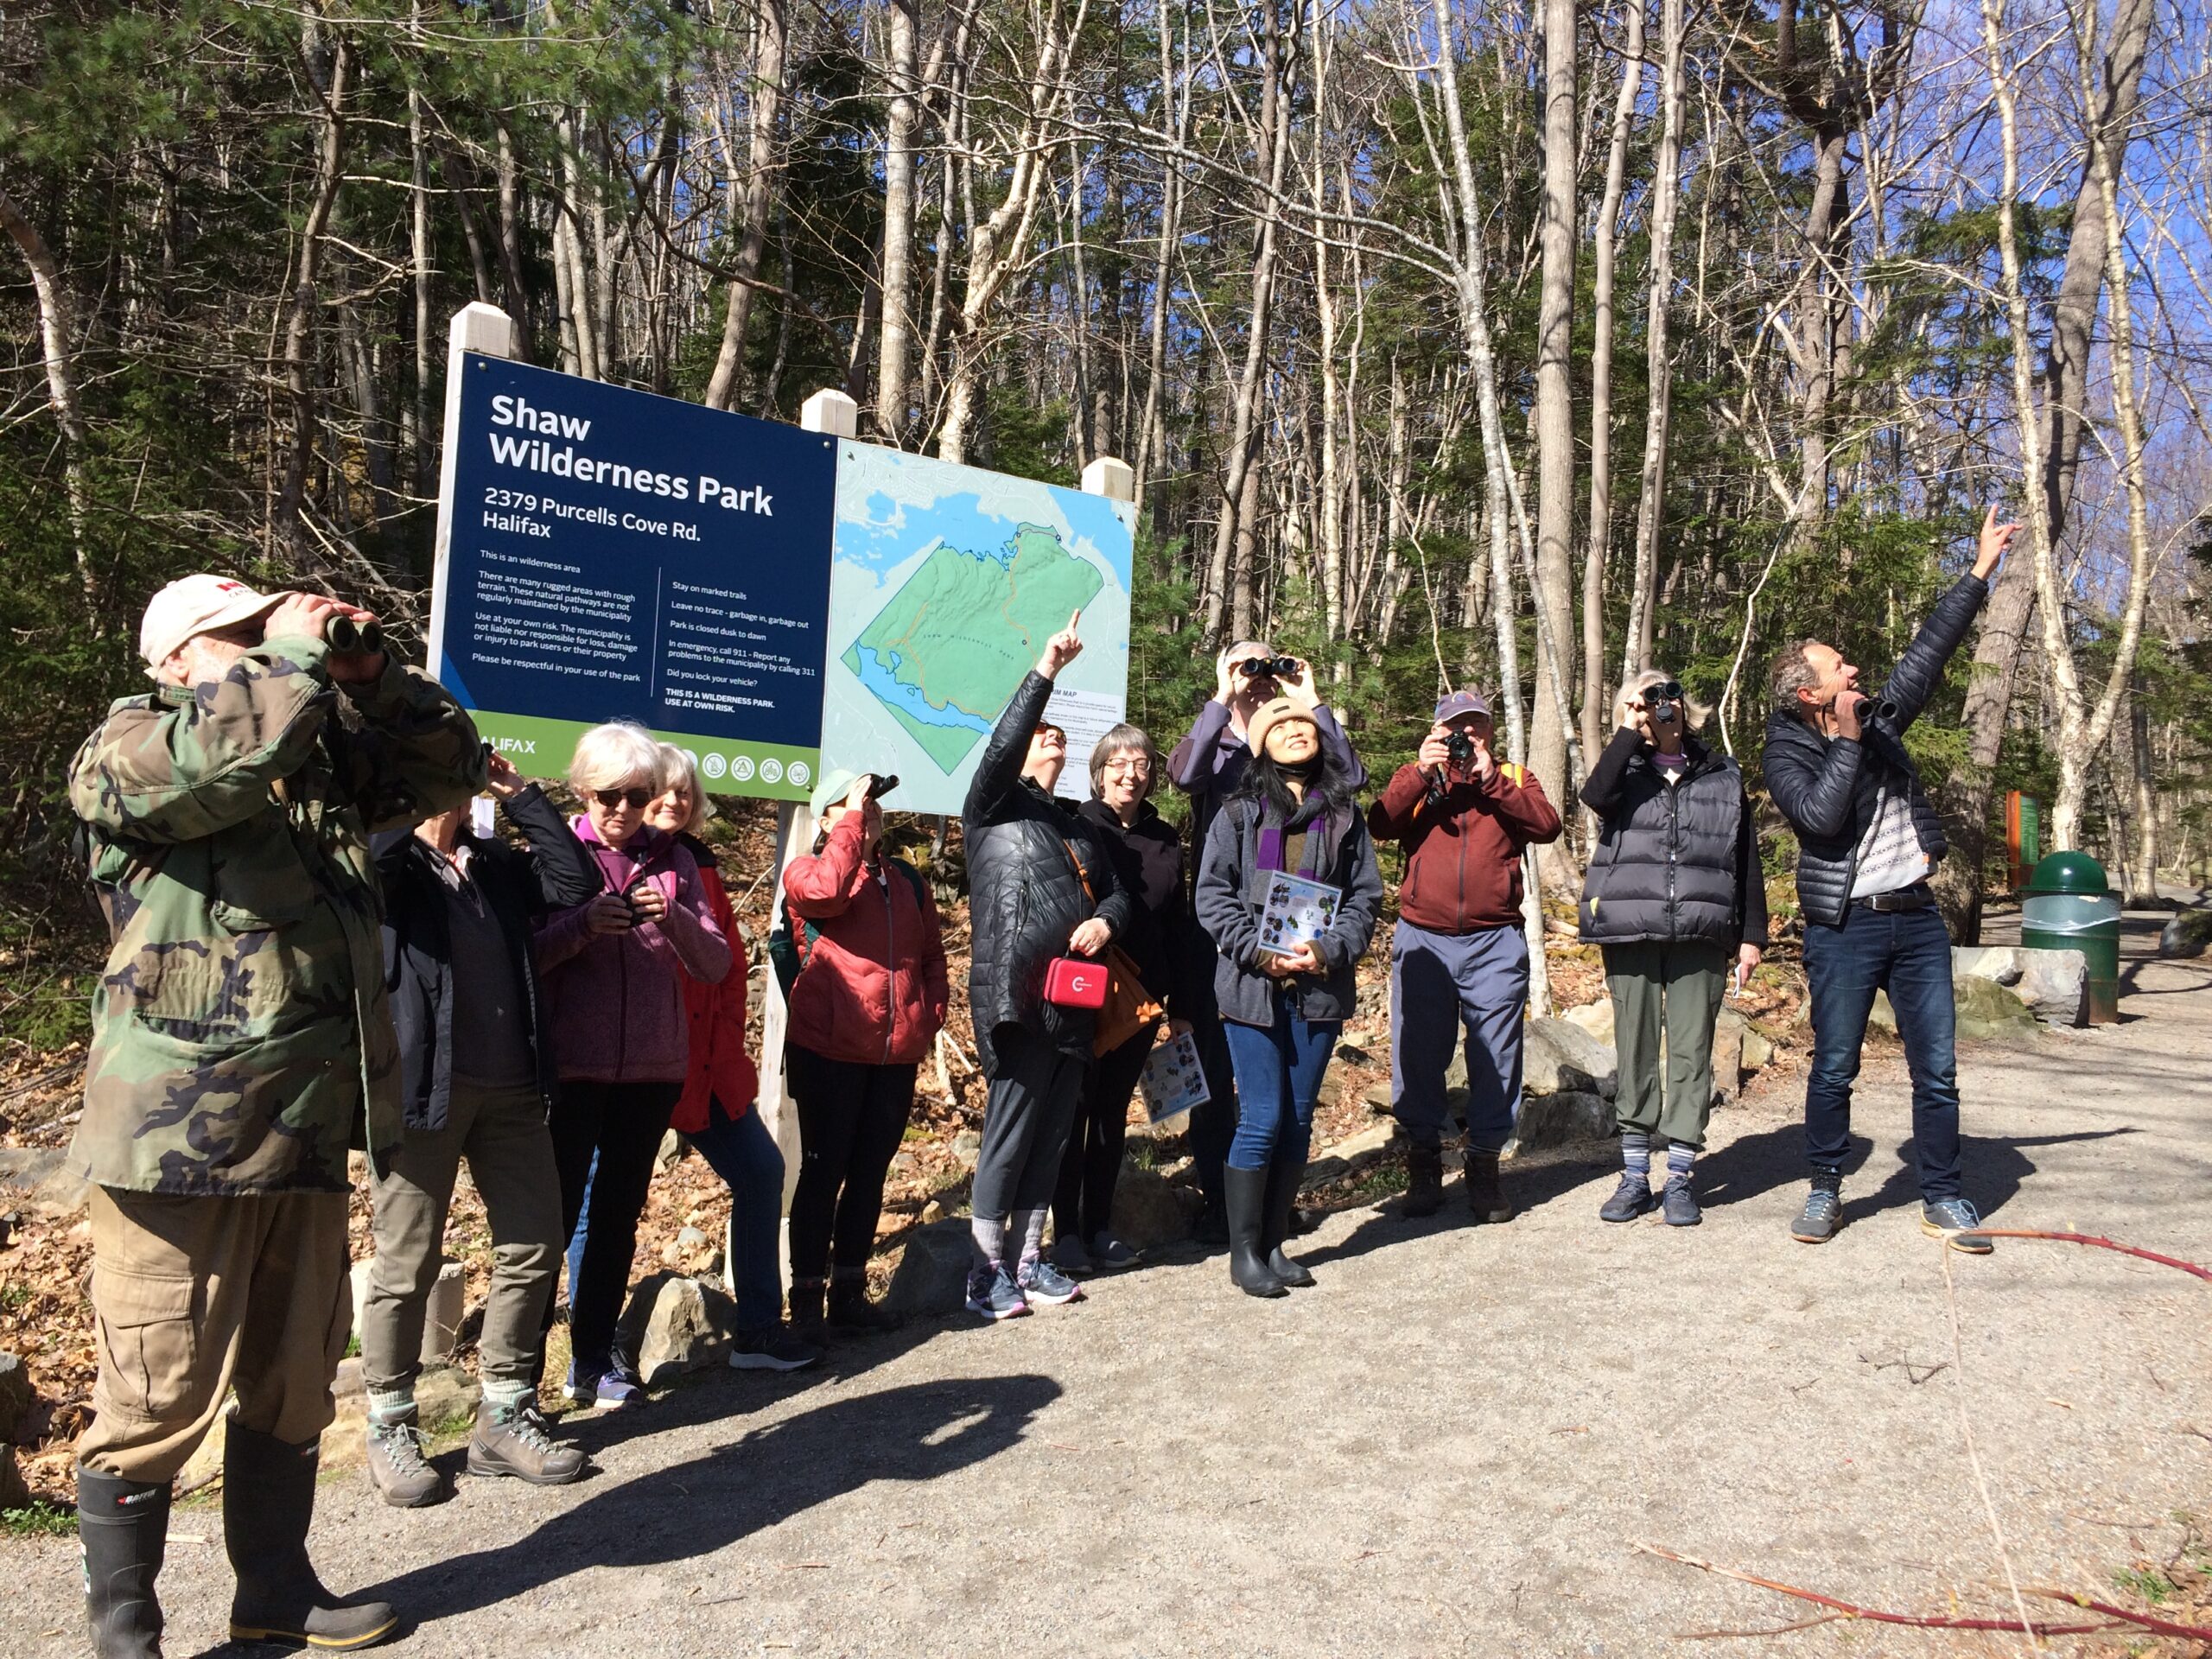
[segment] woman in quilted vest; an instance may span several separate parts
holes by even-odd
[[[867,1300],[867,1276],[889,1166],[899,1149],[911,1115],[918,1070],[944,1020],[950,987],[940,918],[927,880],[882,848],[883,817],[874,775],[838,769],[823,778],[811,803],[822,825],[811,855],[791,861],[784,874],[788,924],[801,966],[789,989],[785,1059],[801,1128],[802,1163],[791,1210],[791,1312],[794,1325],[863,1331],[894,1329],[899,1320]]]
[[[1674,677],[1654,668],[1630,676],[1615,700],[1616,734],[1586,779],[1580,798],[1599,821],[1599,844],[1588,868],[1580,906],[1580,938],[1601,947],[1614,1010],[1624,1174],[1599,1213],[1608,1222],[1629,1222],[1658,1207],[1670,1226],[1696,1225],[1702,1216],[1690,1187],[1691,1169],[1703,1144],[1713,1100],[1711,1066],[1714,1028],[1732,971],[1739,987],[1759,961],[1768,922],[1754,816],[1737,764],[1691,735],[1708,711],[1688,700]],[[1659,1196],[1649,1186],[1654,1139],[1665,1142],[1666,1180]],[[1667,1047],[1662,1077],[1660,1051],[1662,1029]]]

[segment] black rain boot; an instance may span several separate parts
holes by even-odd
[[[825,1302],[827,1286],[823,1282],[802,1283],[794,1280],[790,1288],[787,1300],[790,1323],[794,1330],[810,1340],[816,1339],[826,1323]]]
[[[1408,1218],[1422,1218],[1435,1215],[1442,1204],[1442,1170],[1440,1148],[1414,1147],[1408,1151],[1407,1164],[1408,1184],[1402,1205],[1402,1215]]]
[[[899,1330],[903,1322],[898,1315],[869,1300],[865,1274],[858,1278],[834,1277],[828,1290],[826,1307],[829,1324],[839,1331],[863,1333],[887,1333]]]
[[[309,1560],[307,1540],[315,1503],[319,1440],[294,1445],[243,1427],[233,1419],[226,1427],[223,1501],[226,1548],[238,1581],[229,1628],[233,1641],[261,1641],[324,1650],[346,1650],[371,1646],[392,1634],[399,1621],[390,1605],[382,1602],[348,1603],[322,1586]]]
[[[1281,1246],[1294,1232],[1297,1217],[1296,1198],[1306,1166],[1303,1157],[1294,1160],[1279,1159],[1270,1165],[1261,1245],[1268,1267],[1285,1286],[1294,1288],[1310,1287],[1316,1282],[1308,1270],[1285,1254]]]
[[[1224,1209],[1230,1239],[1230,1262],[1233,1283],[1247,1294],[1257,1297],[1279,1297],[1287,1294],[1287,1287],[1268,1265],[1260,1247],[1270,1169],[1246,1170],[1231,1166],[1224,1169]]]
[[[77,1472],[79,1519],[87,1612],[96,1659],[160,1659],[163,1618],[155,1595],[155,1581],[163,1564],[172,1490],[170,1483],[147,1484],[102,1474],[80,1466]]]
[[[1477,1224],[1510,1222],[1517,1212],[1502,1193],[1499,1172],[1501,1157],[1497,1151],[1479,1151],[1471,1147],[1465,1151],[1465,1184],[1470,1209]]]

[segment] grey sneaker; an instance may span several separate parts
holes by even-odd
[[[1840,1221],[1840,1186],[1823,1183],[1817,1177],[1807,1197],[1802,1211],[1792,1227],[1792,1236],[1801,1242],[1818,1243],[1828,1241],[1834,1236]]]
[[[1688,1174],[1671,1175],[1665,1184],[1661,1200],[1664,1223],[1669,1226],[1686,1227],[1698,1225],[1702,1220],[1701,1209],[1691,1192]]]
[[[1658,1200],[1651,1191],[1648,1175],[1624,1170],[1618,1187],[1599,1209],[1600,1219],[1608,1223],[1627,1223],[1648,1213],[1657,1206]]]
[[[1943,1238],[1948,1247],[1963,1253],[1986,1255],[1993,1252],[1993,1241],[1980,1231],[1981,1219],[1971,1202],[1957,1196],[1923,1205],[1921,1230],[1929,1236]]]
[[[969,1311],[993,1322],[1029,1315],[1032,1311],[1020,1288],[1001,1265],[983,1272],[970,1273],[965,1306]]]
[[[1017,1281],[1019,1291],[1027,1301],[1058,1305],[1071,1303],[1086,1299],[1083,1288],[1050,1261],[1041,1258],[1021,1265]]]
[[[821,1351],[797,1338],[779,1324],[757,1332],[741,1332],[728,1356],[728,1365],[734,1370],[764,1370],[787,1372],[813,1366],[821,1361]]]
[[[480,1406],[468,1447],[467,1468],[473,1476],[515,1478],[530,1484],[545,1485],[569,1484],[579,1478],[584,1471],[586,1458],[582,1450],[553,1438],[544,1418],[529,1406],[505,1409]]]
[[[1056,1238],[1052,1251],[1052,1259],[1063,1272],[1069,1274],[1082,1274],[1095,1271],[1097,1265],[1079,1236],[1072,1234]]]
[[[1140,1259],[1140,1253],[1109,1233],[1102,1233],[1092,1240],[1092,1258],[1099,1268],[1107,1270],[1124,1268],[1135,1265]]]
[[[427,1459],[425,1441],[416,1419],[412,1416],[386,1424],[370,1423],[367,1431],[367,1469],[372,1483],[387,1504],[397,1507],[423,1507],[442,1501],[448,1494],[443,1477]]]

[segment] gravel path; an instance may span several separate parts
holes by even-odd
[[[1943,1611],[1951,1595],[1999,1611],[2003,1569],[1968,1467],[1961,1402],[2021,1578],[2104,1592],[2114,1569],[2174,1548],[2176,1512],[2212,1513],[2212,1287],[2167,1269],[2065,1244],[2008,1242],[1991,1259],[1952,1258],[1964,1370],[1955,1367],[1941,1250],[1916,1230],[1902,1064],[1870,1063],[1858,1118],[1873,1147],[1846,1185],[1847,1229],[1820,1249],[1790,1243],[1801,1153],[1793,1091],[1720,1113],[1703,1174],[1708,1219],[1695,1231],[1597,1223],[1613,1167],[1584,1155],[1516,1176],[1529,1214],[1507,1229],[1460,1226],[1456,1182],[1434,1224],[1351,1210],[1305,1244],[1319,1287],[1269,1304],[1234,1294],[1219,1260],[1168,1262],[1094,1284],[1091,1301],[989,1330],[938,1327],[838,1350],[831,1373],[810,1381],[720,1374],[675,1392],[630,1420],[588,1427],[601,1472],[565,1491],[464,1480],[456,1500],[425,1513],[383,1509],[356,1470],[327,1485],[315,1543],[327,1579],[386,1593],[416,1621],[403,1650],[425,1655],[1322,1655],[2004,1653],[2016,1643],[1834,1624],[1747,1643],[1681,1643],[1683,1632],[1775,1630],[1814,1610],[1632,1551],[1638,1539],[1878,1605]],[[2212,969],[2139,961],[2122,1026],[1965,1056],[1968,1190],[2000,1227],[2077,1228],[2202,1261],[2212,1249]],[[80,1651],[73,1543],[8,1542],[7,1651],[25,1656]],[[216,1640],[228,1592],[216,1514],[181,1511],[164,1586],[175,1656]]]

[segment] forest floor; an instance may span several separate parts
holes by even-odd
[[[2004,1240],[1991,1258],[1950,1255],[1916,1230],[1905,1073],[1894,1051],[1870,1055],[1856,1116],[1867,1154],[1848,1178],[1844,1232],[1817,1249],[1786,1236],[1801,1194],[1800,1085],[1785,1065],[1715,1118],[1699,1230],[1597,1222],[1614,1169],[1605,1147],[1572,1149],[1511,1177],[1526,1213],[1510,1227],[1467,1227],[1454,1189],[1433,1222],[1406,1223],[1393,1202],[1348,1201],[1301,1249],[1320,1284],[1274,1303],[1236,1294],[1219,1259],[1183,1251],[1091,1285],[1089,1301],[991,1329],[940,1320],[836,1347],[817,1374],[706,1374],[627,1416],[576,1425],[596,1471],[573,1491],[462,1479],[454,1501],[423,1512],[385,1509],[354,1468],[326,1483],[315,1548],[332,1584],[389,1596],[412,1621],[404,1649],[434,1655],[969,1654],[2016,1654],[2022,1637],[1820,1620],[1826,1609],[1649,1554],[1647,1545],[1889,1611],[1999,1618],[2013,1605],[2007,1577],[2196,1625],[2212,1622],[2212,1286],[2142,1260],[2056,1242]],[[2212,1243],[2212,966],[2145,959],[2159,918],[2131,918],[2124,1022],[1963,1053],[1968,1192],[1999,1228],[2075,1230],[2202,1262]],[[73,1541],[4,1539],[10,1654],[60,1656],[82,1647]],[[180,1510],[165,1585],[174,1656],[216,1643],[227,1594],[218,1513],[202,1499]],[[2056,1640],[2041,1651],[2186,1655],[2200,1646],[2130,1634]],[[2080,1607],[2026,1595],[2037,1618],[2094,1624]]]

